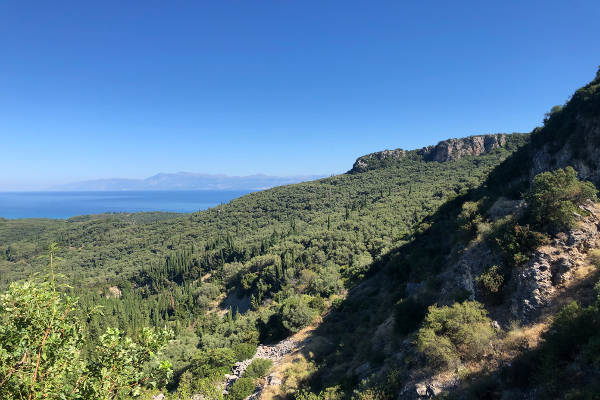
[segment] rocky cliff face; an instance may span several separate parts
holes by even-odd
[[[588,250],[597,248],[600,241],[600,207],[591,201],[580,207],[585,216],[575,229],[559,234],[547,244],[536,249],[525,264],[513,269],[509,280],[510,284],[506,291],[505,305],[507,309],[501,324],[508,326],[509,321],[517,321],[524,324],[531,324],[573,278],[574,271],[584,263]],[[440,301],[444,304],[452,304],[452,294],[458,289],[471,293],[470,300],[485,301],[485,295],[481,293],[475,278],[492,265],[500,265],[502,261],[498,253],[491,249],[485,241],[478,241],[476,244],[464,250],[456,262],[439,277],[444,283],[440,292]],[[519,213],[523,202],[514,201],[512,212]]]
[[[600,117],[577,116],[571,126],[568,133],[573,134],[573,140],[569,140],[564,143],[556,143],[556,141],[547,142],[542,146],[535,149],[532,158],[532,164],[529,174],[531,179],[540,172],[571,166],[578,171],[579,178],[592,181],[596,184],[600,184],[600,171],[598,159],[600,161]]]
[[[600,209],[594,202],[590,202],[580,208],[585,212],[590,214],[582,220],[576,229],[557,235],[549,245],[538,248],[524,266],[513,270],[511,281],[510,312],[515,319],[525,323],[532,323],[543,308],[548,306],[559,290],[573,278],[573,271],[584,262],[587,252],[591,249],[596,248],[600,239]]]
[[[450,139],[442,141],[434,146],[428,146],[418,150],[408,151],[401,149],[389,150],[368,154],[357,159],[350,172],[356,173],[387,166],[398,160],[413,154],[429,162],[446,162],[456,160],[466,156],[475,156],[487,153],[497,148],[506,146],[508,134],[489,134],[487,135],[480,135],[457,139]]]
[[[502,147],[506,144],[507,138],[507,134],[490,134],[486,135],[472,136],[459,139],[450,139],[442,141],[435,146],[429,146],[417,151],[417,153],[423,156],[426,161],[446,162],[456,160],[466,156],[475,156],[487,153],[497,148]]]
[[[353,166],[352,170],[349,172],[364,172],[371,169],[374,169],[386,166],[388,164],[405,157],[408,152],[400,148],[395,150],[386,150],[379,152],[369,154],[361,157],[357,159]]]
[[[513,320],[524,326],[532,326],[543,321],[544,312],[548,313],[551,308],[561,304],[560,296],[569,296],[568,290],[574,283],[581,282],[584,270],[590,267],[588,256],[590,250],[598,248],[600,241],[600,205],[590,201],[580,207],[583,214],[587,214],[574,229],[559,234],[547,244],[536,249],[527,263],[512,270],[505,296],[501,304],[487,307],[493,320],[492,325],[496,330],[509,329]],[[447,269],[438,276],[438,280],[443,282],[437,304],[448,305],[453,302],[453,294],[459,289],[471,293],[470,300],[485,301],[484,294],[480,292],[475,278],[492,265],[498,265],[502,262],[498,254],[491,249],[484,241],[479,241],[473,246],[466,248],[455,263],[449,264]],[[431,374],[425,369],[422,374],[415,373],[402,390],[398,398],[412,400],[434,398],[442,392],[453,392],[461,383],[460,375],[447,371],[437,374]],[[521,202],[514,201],[511,207],[504,207],[512,213],[519,213],[522,206]],[[404,351],[409,353],[415,350],[407,346]]]

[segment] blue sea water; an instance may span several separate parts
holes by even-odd
[[[0,217],[11,219],[24,218],[53,218],[62,219],[80,215],[105,213],[110,212],[139,212],[156,211],[185,213],[206,209],[224,203],[248,193],[248,191],[226,191],[205,190],[201,191],[124,191],[64,192],[0,192]]]

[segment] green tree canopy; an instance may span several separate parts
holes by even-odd
[[[89,342],[83,319],[77,312],[78,299],[67,296],[56,290],[53,281],[36,282],[31,280],[20,283],[12,283],[0,297],[0,399],[118,399],[139,393],[143,385],[165,383],[170,374],[170,365],[164,362],[151,365],[156,359],[158,352],[170,336],[169,332],[144,329],[136,341],[125,336],[116,329],[110,329],[100,337],[99,343],[88,357],[84,357],[84,350]],[[156,382],[156,377],[161,377],[162,382]]]
[[[573,227],[580,211],[577,207],[589,199],[596,199],[597,190],[592,183],[579,181],[575,170],[571,166],[564,169],[558,169],[552,172],[545,172],[537,175],[534,179],[531,190],[526,197],[528,205],[528,213],[534,225],[552,232],[559,231]]]

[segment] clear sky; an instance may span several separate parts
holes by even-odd
[[[418,148],[446,138],[493,132],[531,131],[551,106],[564,103],[573,91],[593,78],[600,61],[600,1],[350,1],[304,0],[188,1],[5,1],[0,2],[0,191],[85,179],[116,177],[142,178],[161,172],[183,171],[243,175],[257,173],[283,175],[340,173],[348,170],[358,155],[389,148]]]

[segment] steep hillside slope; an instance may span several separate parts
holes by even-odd
[[[533,131],[532,140],[493,170],[485,184],[447,202],[420,223],[412,240],[394,249],[373,265],[370,277],[349,292],[344,301],[336,305],[313,333],[313,342],[300,351],[296,363],[305,362],[308,370],[299,383],[297,367],[281,368],[282,392],[304,388],[322,394],[304,398],[362,398],[366,399],[425,398],[482,398],[495,399],[596,398],[600,384],[600,375],[596,374],[600,353],[597,346],[600,315],[597,279],[599,215],[595,191],[591,183],[580,183],[576,177],[598,184],[597,156],[600,146],[600,70],[594,81],[577,91],[567,103],[548,114],[544,126]],[[395,163],[409,154],[398,151],[366,156],[356,167],[367,169]]]

